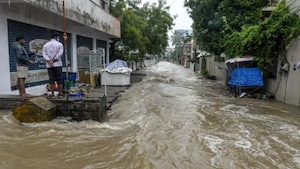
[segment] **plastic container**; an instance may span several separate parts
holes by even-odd
[[[69,79],[67,80],[72,81],[76,81],[77,77],[77,73],[75,72],[68,72],[68,77]],[[66,80],[66,72],[63,72],[62,75],[62,79],[65,80]]]
[[[69,83],[67,83],[67,81],[66,77],[67,73],[65,72],[63,72],[62,75],[63,84],[63,88],[65,91],[70,90],[71,87],[75,87],[75,82],[77,78],[77,73],[73,72],[68,72],[68,77]]]
[[[83,97],[83,94],[79,93],[76,93],[72,94],[68,94],[69,97]]]
[[[64,79],[63,88],[65,91],[70,90],[71,87],[75,87],[75,81],[70,81],[68,82],[65,80]]]
[[[55,81],[54,87],[55,85],[55,90],[58,90],[59,86],[58,88],[58,83]]]
[[[104,72],[106,73],[102,73],[101,78],[101,85],[116,86],[129,86],[130,84],[130,75],[132,74],[128,73],[114,73]]]

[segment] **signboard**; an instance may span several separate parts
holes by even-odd
[[[28,79],[27,77],[26,82],[35,83],[47,81],[49,80],[47,69],[43,69],[39,70],[30,70],[29,72]],[[16,85],[17,79],[17,72],[12,72],[10,73],[11,81],[11,86],[16,86],[17,84]],[[30,86],[30,85],[31,84],[27,85]]]
[[[26,80],[26,86],[35,86],[45,84],[48,82],[48,76],[46,67],[46,63],[42,56],[42,51],[43,45],[49,41],[51,36],[54,32],[58,32],[62,38],[63,32],[58,31],[33,25],[20,22],[11,20],[8,20],[8,43],[12,45],[9,46],[10,64],[11,90],[16,90],[16,81],[17,77],[16,70],[16,59],[14,55],[14,48],[12,44],[16,41],[16,37],[19,35],[23,35],[26,42],[24,46],[27,51],[33,51],[37,50],[37,54],[29,58],[37,63],[33,65],[29,65],[29,76]],[[62,60],[64,68],[66,66],[65,62],[65,58],[63,54]],[[68,45],[67,48],[68,51],[72,51],[71,50],[71,45]],[[69,52],[68,55],[68,59],[71,60],[71,52]],[[68,44],[71,44],[71,39],[72,38],[68,38]],[[67,37],[71,37],[69,33]]]
[[[36,55],[35,53],[35,57],[34,59],[30,58],[33,60],[34,60],[38,69],[45,69],[46,67],[46,63],[42,55],[42,49],[44,45],[45,44],[49,41],[45,39],[35,39],[29,42],[29,47],[30,51],[38,50],[37,51]]]

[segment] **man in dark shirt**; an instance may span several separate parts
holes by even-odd
[[[27,52],[25,48],[24,49],[25,39],[23,36],[17,36],[16,41],[14,44],[13,48],[14,50],[14,55],[16,59],[17,73],[17,86],[19,90],[19,94],[23,97],[30,97],[30,95],[26,93],[25,88],[25,80],[28,76],[28,65],[31,64],[35,64],[35,62],[30,60],[29,57],[29,56],[35,54],[31,52]]]

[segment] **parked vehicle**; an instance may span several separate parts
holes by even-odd
[[[232,92],[236,94],[238,96],[243,97],[246,95],[250,95],[254,93],[261,93],[264,85],[263,80],[263,74],[262,70],[257,67],[257,62],[252,58],[254,57],[244,56],[246,57],[235,58],[227,60],[225,62],[228,78],[228,84]]]

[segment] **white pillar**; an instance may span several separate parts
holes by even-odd
[[[71,64],[72,68],[72,72],[76,72],[78,71],[77,58],[77,35],[74,31],[71,36],[72,36],[71,39],[72,39],[71,44],[72,44],[71,47],[72,52],[71,54],[72,62]]]
[[[109,62],[109,57],[110,59],[109,52],[109,39],[105,42],[107,42],[106,45],[106,60],[108,62],[106,62],[108,66]]]
[[[11,91],[11,86],[10,81],[11,83],[10,73],[10,69],[9,58],[15,56],[9,56],[9,44],[12,42],[8,42],[8,30],[7,25],[8,27],[7,20],[7,13],[3,13],[5,12],[1,9],[0,12],[0,35],[1,39],[0,44],[1,57],[0,68],[1,75],[0,86],[0,93],[3,94],[9,94]],[[2,8],[1,6],[0,7],[1,8]]]
[[[95,38],[93,38],[93,49],[91,50],[96,51],[97,47],[97,39]]]

